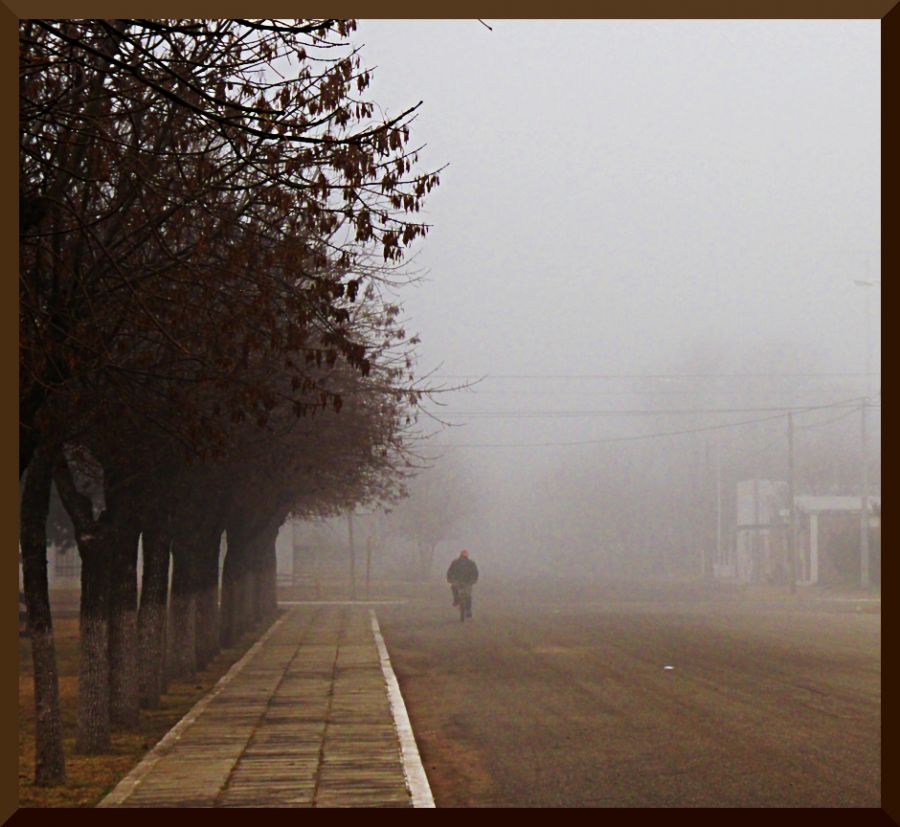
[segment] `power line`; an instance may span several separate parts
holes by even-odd
[[[538,379],[565,380],[607,380],[630,379],[725,379],[732,378],[749,379],[753,378],[768,379],[795,378],[830,378],[880,376],[880,372],[853,371],[855,372],[806,372],[784,373],[751,372],[717,373],[630,373],[586,374],[434,374],[430,378],[434,379],[477,380],[482,381],[490,379],[533,380]]]
[[[798,426],[798,430],[810,430],[826,426],[845,419],[850,416],[859,411],[860,405],[857,404],[850,409],[836,417],[804,426]],[[762,448],[754,450],[748,453],[738,454],[737,459],[741,461],[747,461],[768,452],[785,438],[785,434],[779,434],[775,439],[769,442]]]
[[[698,394],[697,389],[688,387],[676,388],[661,387],[653,389],[635,388],[612,390],[594,387],[590,388],[583,387],[576,390],[563,389],[545,390],[484,390],[477,387],[463,387],[458,390],[475,397],[482,396],[502,396],[507,397],[530,396],[550,396],[559,397],[582,396],[603,396],[618,397],[641,396],[659,397],[666,396],[688,396]],[[733,389],[724,389],[720,388],[713,391],[717,397],[726,396],[744,396],[747,392],[747,388]],[[829,390],[827,386],[801,387],[791,389],[799,393],[814,393]],[[758,389],[755,393],[767,393],[766,389]]]
[[[443,448],[516,448],[580,446],[642,440],[660,437],[690,434],[734,427],[768,421],[781,418],[784,414],[779,414],[774,416],[733,423],[722,424],[698,428],[622,437],[615,437],[596,440],[588,440],[564,442],[530,443],[498,443],[446,444],[433,446]]]
[[[544,411],[459,411],[455,412],[436,410],[426,411],[436,417],[505,418],[533,418],[618,416],[692,415],[726,413],[784,413],[838,407],[851,404],[847,403],[830,403],[819,406],[777,406],[734,408],[702,408],[688,409],[684,408],[666,409],[616,409],[573,411],[558,410]],[[854,409],[858,408],[857,402]]]
[[[726,429],[775,420],[783,417],[786,413],[782,412],[771,416],[729,423],[723,423],[689,429],[598,439],[561,442],[531,443],[448,443],[432,446],[440,448],[523,448],[562,447],[592,445],[634,441],[671,436],[685,435]],[[855,400],[843,400],[832,404],[812,407],[792,409],[790,413],[802,413],[814,410],[820,410],[838,407],[842,407]],[[860,406],[858,399],[857,404],[853,410],[858,410]]]
[[[845,419],[860,409],[859,404],[850,410],[836,417],[823,421],[803,426],[797,426],[803,430],[810,430],[828,425]],[[880,407],[871,405],[867,407]]]

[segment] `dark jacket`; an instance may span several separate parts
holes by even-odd
[[[471,585],[477,582],[479,574],[478,569],[474,561],[468,558],[458,557],[452,561],[447,572],[447,580],[451,582],[460,583]]]

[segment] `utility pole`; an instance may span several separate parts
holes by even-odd
[[[759,469],[756,470],[753,482],[754,526],[752,538],[753,540],[751,551],[751,562],[749,578],[751,582],[755,582],[758,576],[759,569],[760,543],[760,529],[759,522],[760,518],[759,507]]]
[[[867,454],[867,407],[872,394],[871,373],[871,335],[870,304],[871,288],[880,284],[880,280],[870,279],[870,260],[867,254],[866,263],[866,280],[854,279],[856,285],[865,288],[865,334],[866,396],[861,403],[861,430],[860,434],[861,468],[860,548],[860,577],[861,587],[865,589],[870,588],[869,553],[869,488]]]
[[[707,548],[708,536],[704,527],[704,529],[700,538],[701,560],[701,580],[705,580],[707,576],[707,572],[709,568],[708,553],[708,546]],[[703,474],[703,479],[708,475],[710,461],[709,448],[709,439],[706,440]],[[704,511],[703,506],[706,498],[701,494],[700,497],[701,513]],[[706,522],[703,519],[702,523],[705,528]],[[697,487],[699,493],[701,489],[699,484]]]
[[[788,531],[787,544],[789,559],[790,594],[794,594],[796,590],[796,564],[795,533],[794,480],[794,441],[793,412],[788,412],[788,419]]]
[[[348,522],[348,531],[350,554],[350,580],[351,600],[356,600],[355,564],[355,552],[353,526],[353,510],[349,509],[347,514]]]
[[[719,563],[722,559],[722,489],[721,466],[720,436],[717,435],[716,442],[715,458],[716,466],[716,546],[715,561]]]
[[[868,400],[864,398],[861,405],[861,491],[860,530],[860,568],[861,586],[865,589],[870,588],[869,555],[869,533],[868,518],[869,506],[867,448],[867,417],[866,412]]]

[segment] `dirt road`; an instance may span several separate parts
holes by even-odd
[[[634,807],[880,806],[880,614],[870,602],[754,598],[738,594],[679,597],[671,590],[581,594],[575,598],[545,591],[510,594],[477,588],[474,622],[461,625],[442,590],[431,599],[379,610],[379,616],[438,806],[589,806]]]

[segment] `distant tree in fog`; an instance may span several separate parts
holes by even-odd
[[[440,542],[454,538],[464,519],[473,513],[477,503],[476,494],[471,480],[464,466],[457,460],[445,457],[436,462],[434,466],[423,470],[407,483],[407,496],[398,503],[391,516],[391,527],[398,533],[415,542],[418,559],[419,575],[423,580],[428,578],[432,571],[435,549]]]

